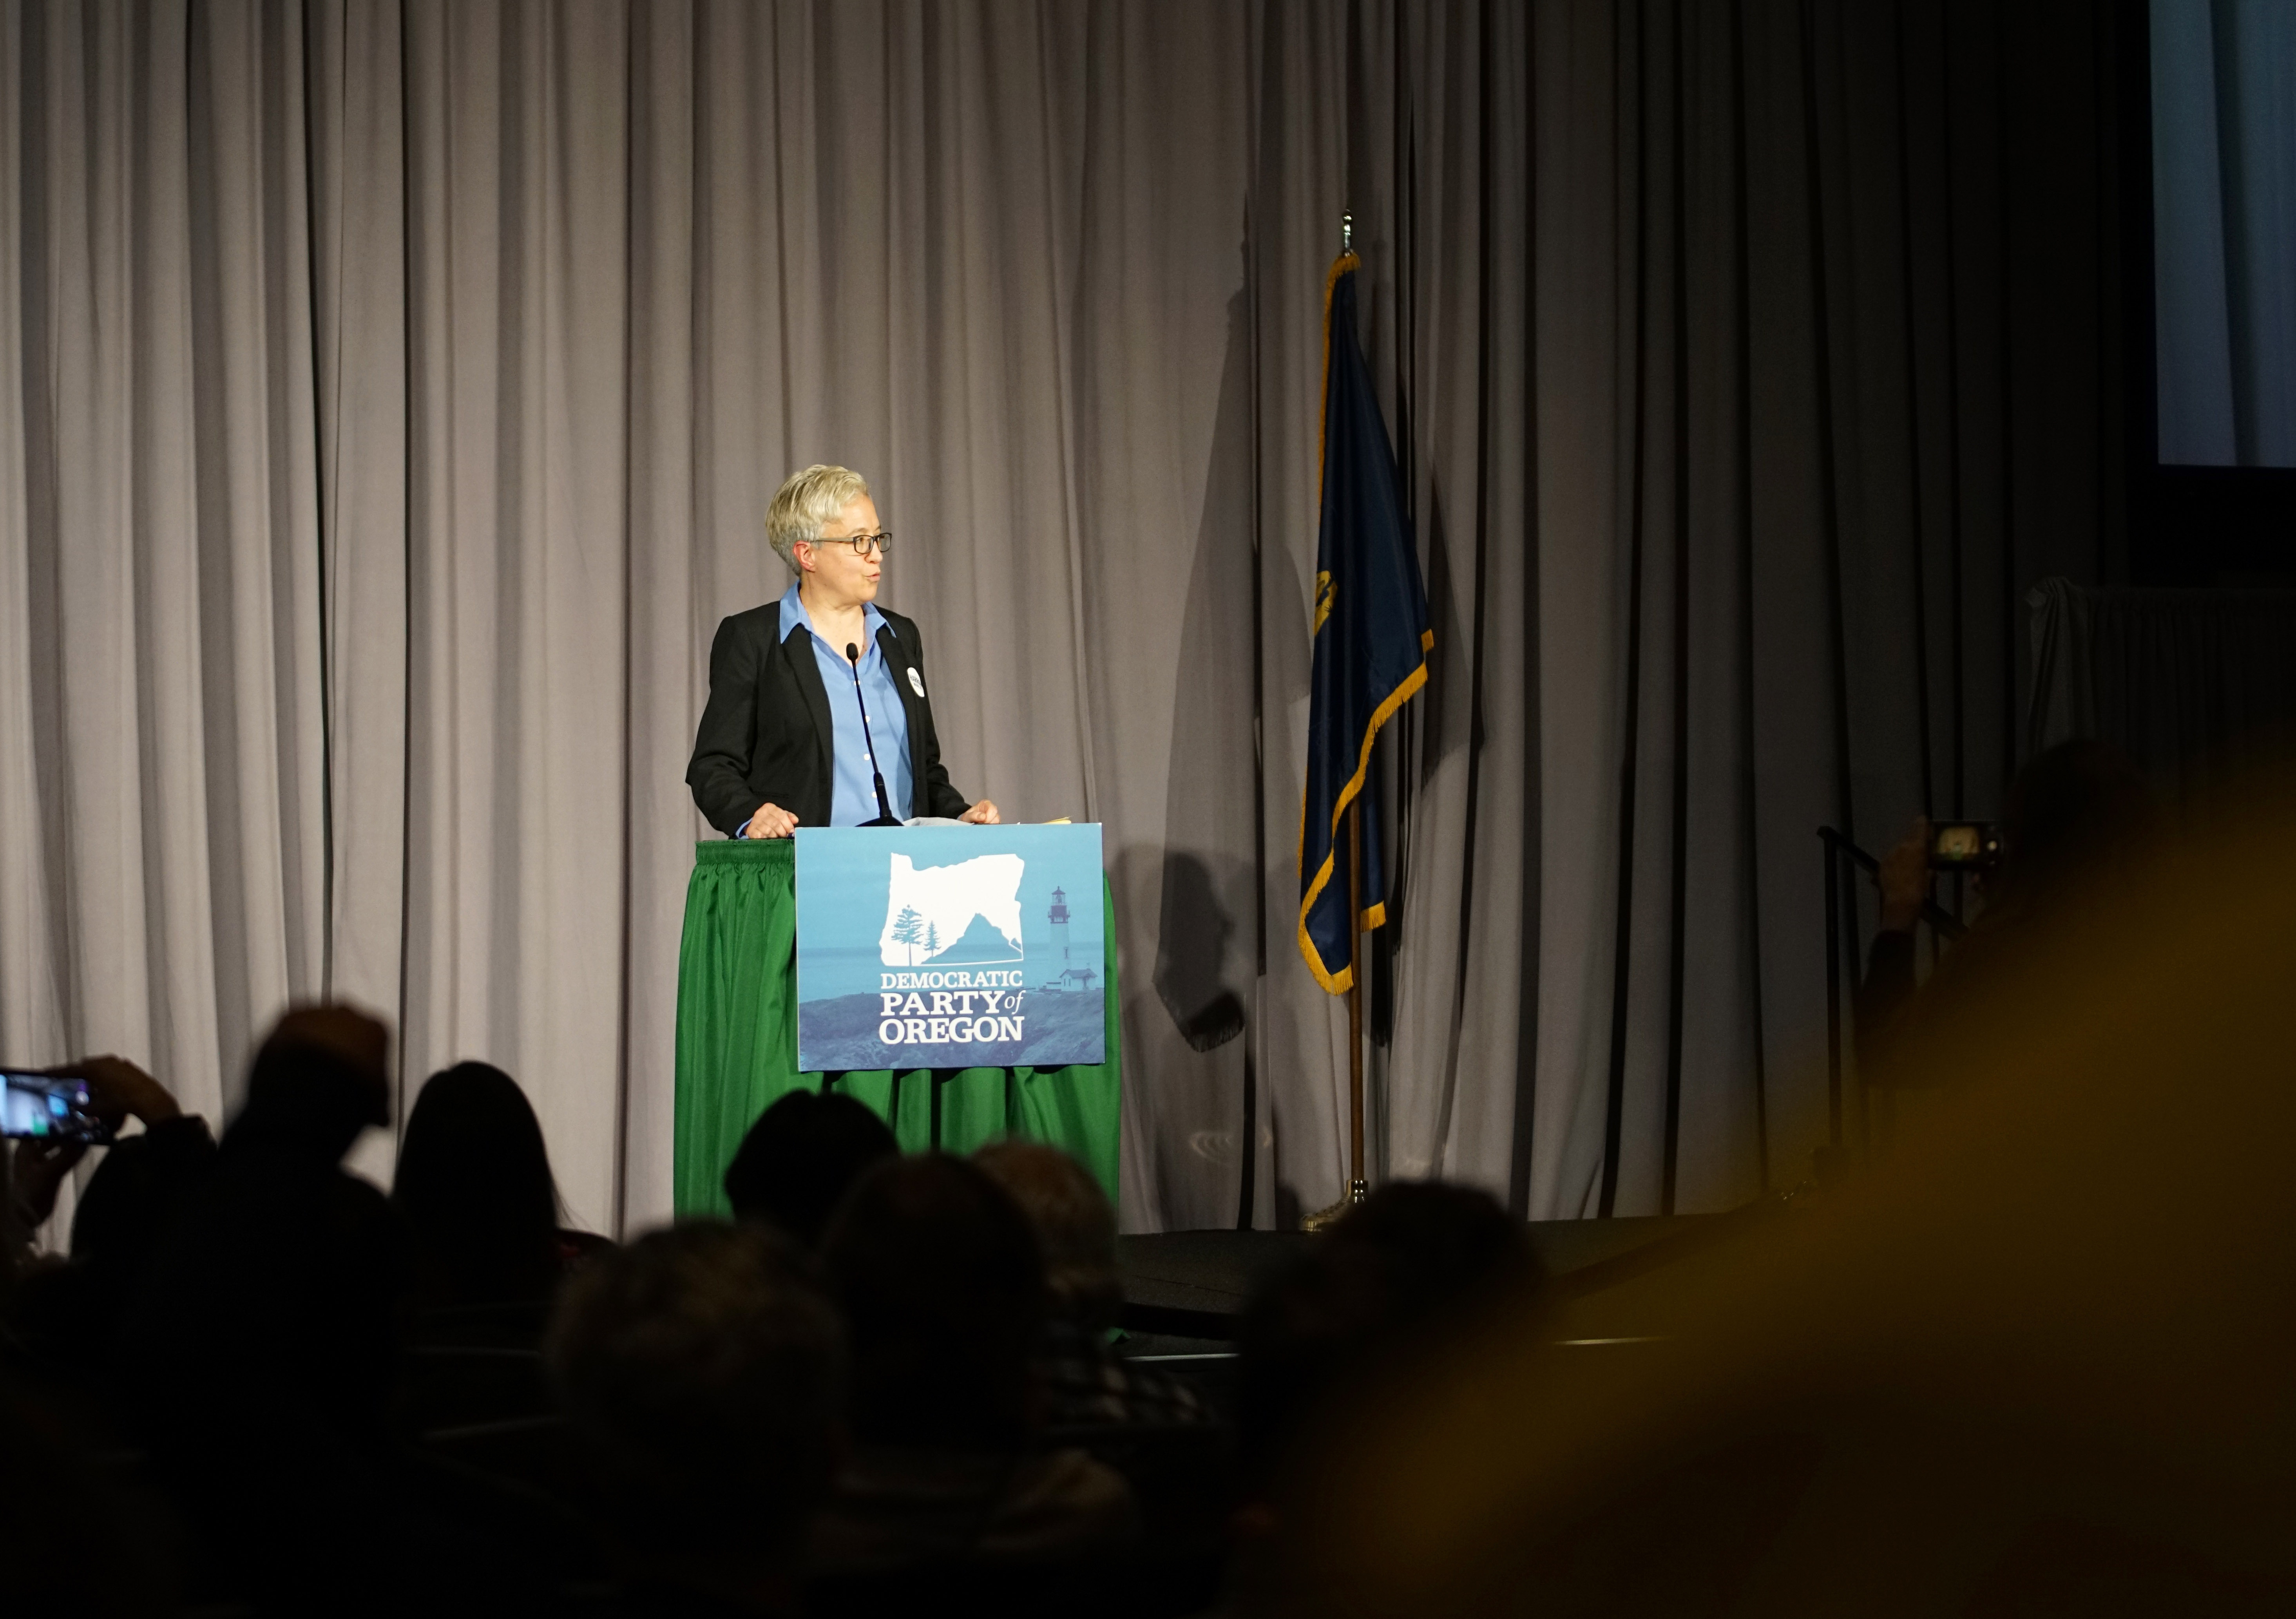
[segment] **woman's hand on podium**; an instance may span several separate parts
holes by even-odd
[[[792,837],[799,817],[769,802],[759,806],[744,828],[744,836],[750,839],[779,839]]]
[[[994,803],[985,798],[972,805],[959,818],[964,822],[979,825],[996,825],[1001,823],[1000,814]]]

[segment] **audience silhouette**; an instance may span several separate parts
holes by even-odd
[[[1375,1382],[1429,1342],[1462,1329],[1483,1308],[1535,1292],[1545,1277],[1522,1225],[1488,1194],[1470,1188],[1425,1182],[1384,1185],[1333,1224],[1324,1239],[1267,1283],[1241,1323],[1241,1443],[1247,1487],[1264,1497],[1304,1428],[1364,1382]]]
[[[615,1609],[630,1613],[788,1612],[796,1606],[807,1519],[826,1496],[844,1450],[844,1329],[800,1249],[782,1237],[758,1228],[693,1223],[652,1233],[594,1262],[569,1285],[546,1342],[550,1379],[562,1410],[584,1445],[603,1522],[619,1552]]]
[[[841,1094],[792,1091],[764,1109],[744,1137],[723,1178],[724,1188],[736,1220],[769,1222],[807,1247],[817,1247],[832,1214],[856,1181],[875,1164],[899,1155],[894,1133],[876,1114],[858,1101]]]
[[[117,1345],[116,1361],[155,1463],[214,1566],[193,1573],[283,1612],[303,1603],[384,1601],[387,1580],[340,1593],[341,1571],[373,1560],[402,1516],[386,1469],[402,1254],[398,1229],[382,1193],[340,1166],[361,1131],[389,1120],[384,1029],[371,1018],[337,1007],[289,1013],[255,1057],[242,1108],[224,1136],[213,1169],[148,1267]]]
[[[407,1236],[414,1302],[420,1307],[470,1306],[546,1300],[562,1276],[560,1202],[540,1126],[524,1093],[508,1075],[488,1064],[465,1060],[432,1076],[415,1100],[400,1146],[390,1198]]]
[[[1234,1391],[1144,1365],[1121,1336],[1114,1212],[1081,1164],[1029,1142],[902,1157],[881,1121],[846,1097],[786,1098],[758,1118],[725,1182],[739,1221],[693,1220],[614,1246],[565,1231],[537,1117],[508,1074],[467,1062],[434,1075],[411,1114],[390,1196],[343,1167],[354,1142],[390,1116],[384,1026],[341,1006],[291,1011],[262,1043],[219,1144],[150,1076],[112,1059],[78,1064],[107,1116],[141,1121],[86,1179],[64,1261],[10,1248],[0,1280],[0,1457],[13,1509],[0,1534],[8,1612],[137,1615],[856,1615],[1513,1611],[1531,1604],[1632,1615],[1728,1609],[1741,1590],[1852,1590],[1903,1612],[2284,1612],[2286,1177],[2274,1171],[2292,1103],[2278,994],[2288,955],[2289,813],[2215,850],[2130,863],[2126,887],[2096,890],[2148,823],[2141,798],[2111,794],[2112,762],[2065,754],[2022,783],[1999,907],[1908,1025],[1906,1064],[1975,1076],[1858,1180],[1722,1222],[1647,1271],[1546,1280],[1524,1224],[1484,1191],[1431,1182],[1384,1185],[1265,1280],[1238,1323]],[[47,1218],[70,1153],[10,1150],[9,1216],[18,1229]],[[439,1367],[514,1370],[442,1400]]]
[[[21,1361],[93,1408],[106,1403],[106,1361],[125,1310],[159,1246],[179,1223],[181,1211],[213,1167],[216,1146],[204,1118],[181,1113],[171,1095],[151,1076],[116,1057],[90,1059],[67,1070],[87,1079],[98,1112],[116,1132],[130,1117],[144,1124],[142,1132],[116,1140],[81,1190],[72,1217],[69,1263],[30,1271],[8,1312]],[[17,1187],[20,1216],[27,1224],[43,1223],[53,1208],[61,1178],[84,1156],[78,1145],[27,1154],[28,1142],[19,1144],[16,1159],[34,1158],[35,1173]]]
[[[920,1592],[989,1568],[1072,1563],[1122,1546],[1133,1529],[1132,1502],[1122,1477],[1079,1450],[1031,1448],[1038,1421],[1030,1361],[1046,1304],[1041,1255],[1024,1214],[984,1172],[960,1158],[931,1153],[882,1163],[855,1186],[826,1232],[823,1258],[850,1331],[855,1454],[815,1532],[816,1566],[826,1576],[913,1577]]]
[[[1082,1164],[1062,1150],[1040,1143],[1008,1140],[976,1152],[974,1161],[1016,1203],[1029,1221],[1043,1254],[1046,1310],[1035,1357],[1040,1422],[1051,1431],[1197,1424],[1209,1420],[1210,1410],[1194,1392],[1177,1380],[1128,1362],[1108,1343],[1123,1302],[1116,1254],[1117,1218],[1106,1195]]]

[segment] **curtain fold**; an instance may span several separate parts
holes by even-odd
[[[2022,590],[2043,574],[2102,581],[2118,568],[2119,247],[2110,19],[2073,0],[1858,7],[1792,0],[1292,4],[541,0],[226,0],[144,5],[0,3],[0,1056],[23,1062],[118,1049],[212,1114],[233,1105],[250,1038],[291,998],[347,994],[393,1019],[404,1107],[426,1074],[465,1056],[501,1063],[533,1096],[573,1218],[623,1231],[668,1213],[678,912],[701,825],[681,782],[716,622],[783,589],[759,519],[782,476],[817,459],[861,468],[895,536],[885,599],[920,620],[952,773],[1015,818],[1103,821],[1123,950],[1127,1228],[1286,1223],[1339,1195],[1346,1117],[1345,1007],[1314,986],[1294,944],[1324,274],[1347,209],[1365,265],[1365,338],[1410,493],[1436,638],[1431,685],[1382,741],[1375,771],[1396,891],[1372,971],[1374,1172],[1472,1180],[1537,1218],[1721,1207],[1800,1177],[1824,1130],[1818,822],[1878,842],[1915,813],[1990,814],[2017,754]],[[387,1178],[387,1132],[358,1161]]]

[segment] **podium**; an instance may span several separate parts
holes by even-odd
[[[795,845],[781,840],[710,840],[698,844],[688,892],[681,949],[676,1026],[673,1196],[677,1215],[725,1214],[723,1173],[756,1116],[781,1096],[799,1087],[853,1096],[888,1121],[905,1152],[935,1148],[959,1153],[1011,1135],[1045,1141],[1072,1153],[1092,1171],[1113,1202],[1117,1198],[1119,1128],[1119,1002],[1112,901],[1103,878],[1105,1062],[1090,1066],[801,1072],[797,1063]]]

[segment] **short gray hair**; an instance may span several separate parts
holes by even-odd
[[[808,1517],[827,1494],[835,1470],[847,1378],[846,1333],[832,1304],[811,1278],[808,1257],[787,1239],[762,1229],[696,1221],[661,1230],[598,1255],[561,1289],[543,1344],[545,1367],[556,1403],[575,1433],[609,1469],[618,1522],[634,1522],[650,1556],[672,1550],[698,1523],[710,1533],[756,1536],[770,1550],[791,1555]]]
[[[1116,1258],[1117,1214],[1102,1188],[1084,1165],[1066,1152],[1045,1143],[1008,1139],[977,1149],[973,1161],[1019,1205],[1037,1235],[1046,1267],[1046,1281],[1054,1306],[1092,1327],[1114,1326],[1123,1297]]]
[[[869,495],[869,486],[860,474],[842,466],[816,463],[791,475],[781,486],[769,504],[766,516],[767,535],[771,546],[793,572],[799,568],[791,549],[796,542],[816,543],[825,524],[838,516],[847,505]]]

